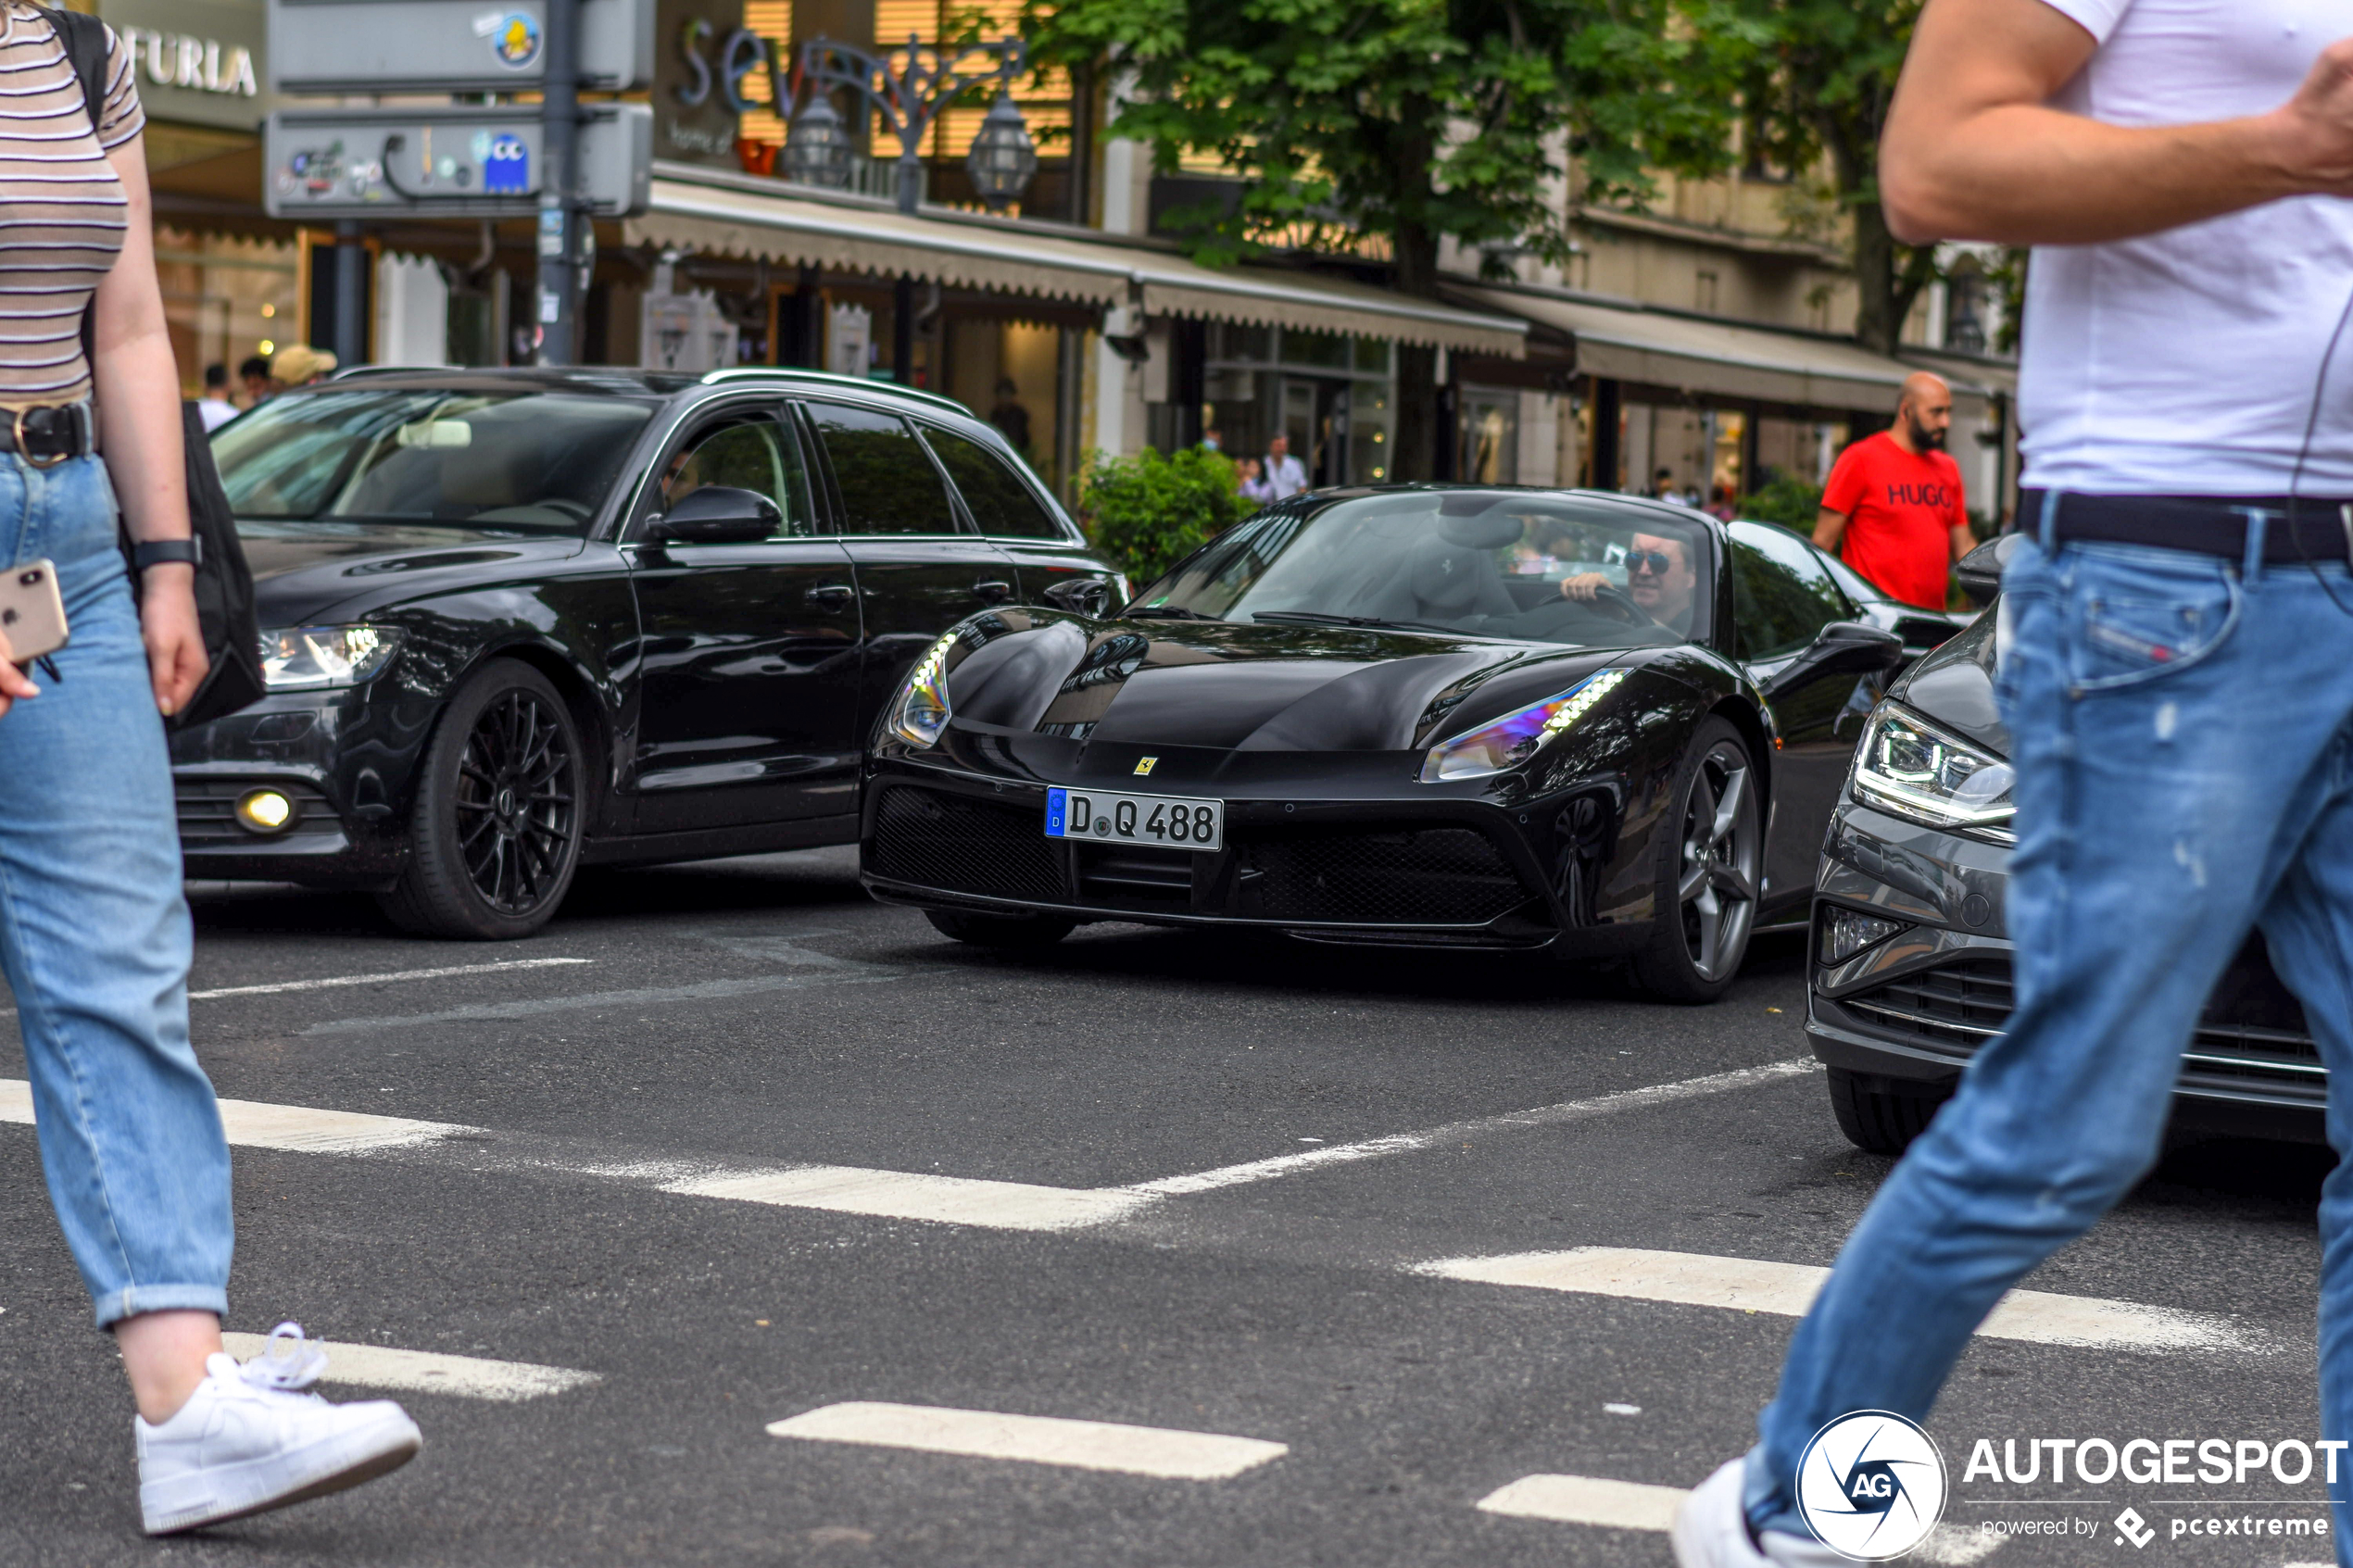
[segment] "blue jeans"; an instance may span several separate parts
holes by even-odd
[[[2329,1073],[2328,1137],[2342,1158],[2353,1146],[2353,582],[2343,566],[2263,566],[2165,550],[2070,543],[2050,552],[2021,547],[2003,580],[2010,630],[1997,686],[2015,750],[2018,842],[2007,896],[2017,1002],[2007,1031],[1978,1054],[1951,1100],[1881,1185],[1795,1336],[1747,1466],[1749,1518],[1756,1525],[1806,1534],[1793,1506],[1796,1465],[1813,1434],[1839,1414],[1875,1408],[1924,1419],[1970,1335],[2003,1294],[2118,1202],[2156,1161],[2183,1053],[2208,993],[2256,924],[2283,979],[2301,999]],[[2320,1310],[2322,1436],[2353,1437],[2353,1159],[2326,1179],[2319,1212],[2324,1249]],[[2342,1465],[2332,1493],[2340,1544],[2352,1524],[2353,1466]]]
[[[116,501],[102,460],[93,457],[42,470],[0,453],[0,542],[17,563],[46,557],[56,561],[71,641],[53,658],[60,679],[30,671],[42,694],[0,715],[0,960],[19,1007],[44,1173],[65,1236],[92,1297],[101,1328],[132,1314],[175,1308],[224,1312],[233,1239],[228,1153],[213,1093],[188,1043],[186,982],[192,949],[167,748],[124,565],[116,545]]]

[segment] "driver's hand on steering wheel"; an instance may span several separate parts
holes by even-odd
[[[1605,574],[1598,572],[1588,572],[1564,579],[1560,584],[1561,595],[1566,598],[1586,601],[1594,600],[1599,590],[1614,585]]]

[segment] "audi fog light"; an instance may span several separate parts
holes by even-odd
[[[292,825],[297,814],[296,805],[288,796],[275,789],[263,788],[249,791],[238,798],[233,810],[237,823],[248,832],[266,836],[280,833]]]
[[[958,641],[958,633],[952,632],[937,639],[912,669],[887,711],[886,721],[888,731],[916,746],[928,748],[937,743],[951,717],[946,666],[949,654]]]
[[[1890,702],[1873,711],[1851,773],[1851,793],[1856,802],[1918,822],[1939,827],[1982,828],[2009,823],[2014,814],[2014,769],[1980,748],[1944,733]]]
[[[359,684],[382,671],[400,645],[403,634],[400,629],[370,625],[301,627],[263,631],[260,640],[261,663],[269,690],[323,688]]]
[[[1837,964],[1906,929],[1902,923],[1853,909],[1832,906],[1825,909],[1820,943],[1820,961],[1827,965]]]
[[[1627,671],[1610,668],[1592,674],[1574,687],[1431,748],[1419,775],[1421,782],[1430,783],[1478,777],[1502,772],[1532,758],[1548,741],[1575,725],[1597,703],[1626,678]]]

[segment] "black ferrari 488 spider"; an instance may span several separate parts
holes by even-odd
[[[1575,959],[1624,959],[1655,995],[1709,1000],[1731,982],[1755,930],[1806,920],[1817,856],[1862,721],[1906,651],[1950,634],[1954,618],[1856,600],[1812,546],[1785,531],[1611,494],[1486,487],[1395,486],[1309,493],[1231,528],[1106,619],[1046,608],[1000,608],[967,618],[929,647],[881,714],[862,781],[862,873],[877,897],[917,906],[949,936],[998,946],[1053,942],[1085,921],[1252,927],[1315,941],[1542,950]]]

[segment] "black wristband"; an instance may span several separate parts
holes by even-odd
[[[170,563],[184,563],[200,568],[202,561],[201,541],[193,537],[189,539],[140,542],[133,546],[133,559],[136,569],[142,572],[154,566]]]

